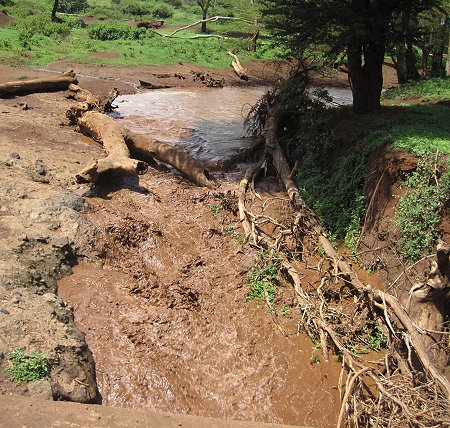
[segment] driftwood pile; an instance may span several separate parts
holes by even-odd
[[[286,279],[293,284],[302,327],[322,350],[323,360],[328,362],[331,351],[343,362],[339,386],[342,404],[337,427],[366,427],[370,426],[397,427],[412,426],[416,427],[447,426],[450,419],[450,385],[443,373],[448,359],[448,331],[445,326],[445,316],[439,310],[439,299],[448,298],[450,271],[450,247],[441,242],[426,283],[416,285],[412,291],[408,312],[394,296],[363,283],[351,265],[333,247],[314,212],[304,202],[292,178],[293,174],[278,142],[278,134],[282,116],[280,94],[276,91],[268,94],[259,107],[264,111],[264,122],[260,136],[265,140],[265,150],[261,159],[249,167],[240,183],[239,204],[240,219],[248,241],[253,246],[269,254],[282,266]],[[254,189],[254,182],[260,172],[267,170],[269,162],[274,166],[286,190],[290,213],[286,221],[275,220],[265,209],[274,201],[266,200],[260,209],[254,202],[259,198]],[[375,333],[382,328],[385,332],[387,351],[366,362],[360,352],[368,347],[365,341],[368,326]],[[321,279],[315,284],[302,284],[302,272],[314,269]],[[317,247],[321,255],[317,262]]]

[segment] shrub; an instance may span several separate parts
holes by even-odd
[[[75,14],[83,11],[87,9],[88,5],[88,4],[87,0],[60,0],[59,6],[58,7],[58,11],[64,13]]]
[[[13,22],[12,26],[18,29],[21,33],[25,33],[35,35],[41,34],[47,37],[63,37],[69,35],[72,27],[72,22],[56,23],[51,21],[50,16],[43,14],[35,15],[20,19]]]
[[[178,9],[179,7],[180,9],[183,5],[182,0],[166,0],[166,3],[171,6]]]
[[[27,356],[23,352],[19,347],[16,350],[9,354],[7,358],[10,363],[10,365],[4,369],[10,379],[18,383],[35,381],[43,378],[47,375],[48,369],[47,359],[45,354],[33,353]]]
[[[406,193],[399,201],[396,213],[396,223],[400,229],[400,237],[399,242],[401,255],[406,261],[414,262],[421,258],[425,251],[432,251],[440,233],[439,226],[442,210],[450,195],[450,174],[448,170],[438,181],[438,173],[432,160],[422,159],[418,164],[417,169],[405,180],[404,185],[407,189]]]
[[[90,38],[93,39],[106,41],[107,40],[132,39],[142,39],[146,37],[151,37],[152,32],[147,32],[146,28],[138,28],[132,27],[126,24],[117,23],[109,22],[104,23],[96,23],[89,26],[87,31]]]
[[[135,1],[131,0],[121,4],[121,9],[123,13],[131,15],[138,16],[148,15],[152,14],[152,5],[149,3],[144,2],[140,1]]]
[[[152,13],[152,15],[158,18],[164,19],[169,18],[173,16],[173,11],[171,7],[166,4],[162,3],[156,3],[153,8]]]

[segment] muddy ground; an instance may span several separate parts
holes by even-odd
[[[73,102],[64,98],[64,92],[33,94],[0,101],[0,173],[2,178],[0,216],[0,394],[18,394],[146,409],[166,412],[280,423],[334,426],[339,409],[339,395],[336,387],[340,364],[313,364],[311,340],[298,333],[297,319],[288,315],[294,304],[291,287],[284,285],[282,303],[288,309],[276,321],[266,309],[246,301],[247,284],[245,278],[256,253],[240,242],[240,229],[236,215],[225,210],[215,215],[210,207],[221,203],[217,195],[236,192],[242,168],[231,173],[215,174],[217,188],[213,191],[196,187],[163,166],[152,168],[138,182],[121,178],[112,179],[93,189],[75,182],[74,176],[91,158],[103,156],[101,148],[68,125],[65,112]],[[122,93],[133,92],[139,78],[177,85],[203,85],[199,80],[177,78],[174,74],[189,74],[193,67],[189,65],[113,69],[91,66],[72,66],[59,62],[48,67],[53,71],[73,68],[82,75],[80,85],[96,93],[104,93],[114,84]],[[5,378],[6,356],[17,347],[47,354],[52,367],[48,379],[32,384],[16,385]],[[254,65],[252,84],[266,84],[281,77],[280,67],[272,65]],[[26,76],[31,79],[47,73],[0,66],[0,83]],[[257,190],[263,198],[281,197],[277,183],[263,182]],[[233,74],[207,71],[214,78],[224,79],[227,85],[241,84]]]

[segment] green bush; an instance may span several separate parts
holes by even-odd
[[[171,7],[166,4],[162,3],[156,3],[153,8],[152,11],[152,15],[156,17],[156,18],[165,19],[169,18],[173,16],[173,11]]]
[[[416,170],[405,180],[404,185],[407,189],[405,194],[399,201],[396,213],[396,223],[400,230],[399,249],[403,259],[412,262],[416,261],[422,257],[424,252],[433,250],[440,233],[439,226],[442,210],[450,195],[450,174],[448,168],[439,181],[434,160],[424,158],[419,162]]]
[[[125,2],[121,3],[120,9],[121,9],[123,13],[135,16],[139,16],[148,15],[152,14],[152,4],[147,2],[130,0]]]
[[[83,11],[87,9],[88,5],[88,4],[87,0],[60,0],[59,6],[58,7],[58,11],[63,13],[76,14]]]
[[[171,6],[178,9],[179,7],[180,9],[183,5],[182,0],[166,0],[166,3]]]
[[[7,358],[11,365],[5,368],[5,372],[10,379],[18,383],[35,381],[43,378],[47,375],[48,369],[47,359],[45,354],[33,353],[27,356],[23,352],[19,347],[16,350],[9,354]]]
[[[52,22],[49,15],[41,14],[34,15],[13,21],[12,27],[18,29],[22,33],[26,33],[35,35],[39,34],[48,37],[64,37],[69,35],[72,27],[76,20],[59,23]]]
[[[142,39],[147,37],[151,37],[152,33],[147,31],[145,28],[138,28],[132,27],[126,24],[117,23],[109,22],[104,23],[96,23],[89,26],[87,30],[88,35],[91,39],[107,41],[108,40],[133,39]]]

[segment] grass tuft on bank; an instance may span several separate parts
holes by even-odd
[[[387,100],[405,100],[413,98],[413,99],[421,101],[446,100],[450,100],[450,77],[443,77],[439,78],[435,78],[425,79],[417,81],[412,81],[394,88],[388,90],[383,93],[382,99]]]

